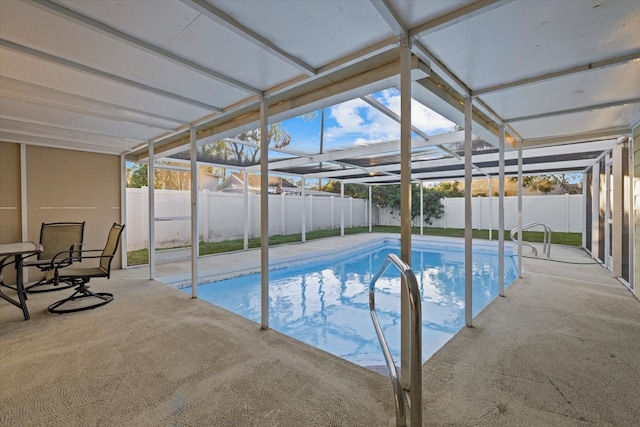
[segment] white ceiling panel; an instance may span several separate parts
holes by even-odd
[[[640,97],[640,59],[634,62],[570,75],[563,77],[483,95],[480,98],[490,105],[504,120],[549,112],[560,111],[614,102],[618,100],[626,100]]]
[[[281,48],[317,69],[333,61],[356,52],[393,35],[386,23],[369,2],[332,0],[321,1],[305,0],[301,1],[277,0],[264,1],[258,0],[242,0],[238,1],[209,1],[247,27],[251,28]]]
[[[154,6],[145,5],[149,0],[143,1],[101,0],[97,1],[77,0],[56,0],[56,3],[90,17],[122,31],[149,42],[157,43],[161,46],[166,47],[187,28],[192,24],[199,15],[199,13],[181,2],[176,0],[153,0]]]
[[[207,115],[209,110],[165,97],[87,73],[78,71],[0,47],[0,54],[2,58],[0,62],[0,75],[18,80],[43,86],[57,90],[139,110],[188,122],[195,117],[201,117]]]
[[[27,135],[37,138],[46,138],[50,140],[57,140],[59,145],[65,142],[77,142],[86,144],[92,146],[102,145],[117,148],[132,148],[139,144],[143,141],[138,141],[84,132],[60,128],[28,122],[24,122],[8,119],[0,118],[0,126],[5,132],[14,134]]]
[[[514,1],[422,38],[422,40],[433,53],[440,57],[447,66],[473,90],[517,80],[616,56],[638,49],[640,41],[640,1],[536,1],[520,0]]]
[[[91,138],[87,138],[87,140],[82,142],[75,141],[71,138],[59,139],[49,136],[48,137],[42,136],[26,135],[18,133],[14,133],[0,129],[0,140],[4,142],[22,143],[30,145],[44,146],[54,148],[61,148],[69,150],[74,150],[115,155],[119,155],[124,151],[130,150],[132,147],[128,141],[122,140],[117,144],[109,145],[98,143],[93,143]]]
[[[152,115],[143,111],[130,109],[96,100],[59,91],[42,86],[24,82],[0,76],[0,97],[35,104],[61,110],[119,121],[123,121],[163,129],[170,131],[184,124],[173,119]]]
[[[627,126],[636,118],[640,117],[640,103],[635,103],[628,106],[620,106],[594,111],[589,111],[512,123],[513,128],[525,139],[577,134],[622,126]]]
[[[9,2],[9,6],[3,5],[3,12],[0,16],[0,36],[7,40],[75,62],[139,82],[145,82],[149,85],[203,102],[224,106],[244,99],[249,93],[228,86],[212,78],[132,46],[40,9],[21,2]],[[12,15],[28,15],[30,19],[22,22],[11,19]]]
[[[473,3],[473,0],[441,0],[419,1],[392,0],[390,3],[408,29],[412,29],[425,22],[446,14],[469,4]]]
[[[214,23],[205,16],[200,16],[195,22],[178,37],[171,42],[171,48],[189,58],[224,73],[261,90],[266,90],[279,84],[297,77],[301,72],[267,52]],[[260,64],[259,68],[256,64]]]
[[[297,70],[274,56],[202,15],[198,11],[179,1],[161,1],[162,7],[153,8],[150,15],[148,6],[139,1],[121,2],[92,2],[71,0],[71,1],[58,2],[75,11],[135,37],[157,45],[183,57],[259,89],[264,90],[297,76]],[[256,62],[261,64],[260,68],[254,67]],[[145,25],[137,25],[141,21]]]
[[[6,98],[0,98],[0,118],[29,122],[83,132],[144,141],[165,132],[165,130],[121,121],[116,121],[58,109]]]

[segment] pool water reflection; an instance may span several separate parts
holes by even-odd
[[[399,254],[399,244],[386,243],[373,250],[358,252],[331,261],[271,271],[269,283],[269,326],[273,329],[355,363],[365,366],[385,365],[385,361],[369,313],[368,290],[369,282],[388,253]],[[422,295],[423,349],[422,354],[425,361],[464,326],[464,249],[462,245],[413,245],[412,265]],[[252,274],[199,286],[198,297],[259,323],[261,316],[260,287],[260,274]],[[396,269],[389,268],[376,284],[376,311],[395,360],[399,361],[400,335],[400,275]],[[488,246],[473,253],[473,316],[477,315],[498,294],[498,258],[497,247]],[[505,287],[516,279],[516,268],[513,254],[505,255]]]

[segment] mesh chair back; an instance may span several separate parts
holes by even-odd
[[[72,246],[77,250],[73,252],[72,256],[75,260],[79,260],[81,255],[79,251],[83,242],[84,226],[85,222],[63,222],[59,223],[43,223],[41,227],[40,239],[40,243],[43,247],[43,251],[37,255],[39,260],[50,260],[57,254],[65,251],[69,251]]]
[[[124,228],[124,225],[114,223],[109,233],[106,245],[102,252],[102,256],[100,260],[100,268],[104,270],[109,277],[110,271],[110,266],[113,258],[116,252],[120,237],[122,232]]]

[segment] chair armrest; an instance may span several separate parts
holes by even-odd
[[[69,263],[73,263],[75,261],[79,261],[79,263],[82,259],[82,246],[84,246],[84,243],[75,243],[70,246],[69,251],[71,262]]]
[[[102,252],[102,249],[95,249],[81,250],[71,249],[68,251],[64,251],[60,252],[53,257],[50,264],[50,267],[52,270],[70,265],[74,260],[78,261],[84,258],[100,258],[100,256],[88,256],[82,255],[86,253],[91,253]],[[72,248],[76,245],[82,245],[80,244],[73,244]],[[81,254],[78,256],[74,256],[74,254]]]

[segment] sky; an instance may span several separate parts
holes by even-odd
[[[360,99],[355,99],[337,105],[325,108],[325,126],[323,147],[324,151],[384,141],[400,140],[400,124]],[[287,148],[296,151],[308,153],[317,153],[319,149],[321,116],[319,110],[314,119],[305,116],[289,119],[282,122],[284,128],[292,138],[291,144]],[[453,131],[455,124],[417,102],[412,100],[412,124],[429,135]],[[394,87],[371,95],[377,100],[399,115],[400,111],[400,92]]]

